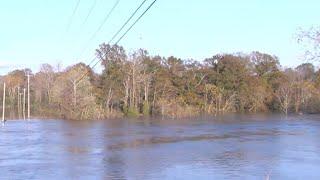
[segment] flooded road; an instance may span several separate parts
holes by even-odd
[[[0,128],[0,179],[7,179],[143,179],[271,179],[320,179],[320,116],[316,115],[287,117],[256,115],[231,115],[218,118],[206,118],[178,120],[125,120],[81,122],[58,120],[52,120],[10,121]]]

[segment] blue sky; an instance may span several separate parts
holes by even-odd
[[[304,62],[301,57],[304,49],[295,41],[295,35],[300,27],[305,28],[320,24],[320,14],[317,10],[320,6],[320,1],[314,0],[226,0],[159,0],[148,13],[120,43],[130,52],[138,48],[145,48],[153,55],[169,56],[173,55],[186,59],[192,59],[202,60],[217,53],[250,52],[255,50],[276,55],[280,58],[281,65],[293,67]],[[15,68],[30,67],[36,72],[40,64],[45,63],[56,64],[60,62],[65,67],[80,61],[88,63],[94,55],[94,51],[100,43],[107,42],[139,4],[143,0],[121,0],[114,12],[98,34],[90,43],[88,41],[113,5],[116,0],[97,0],[97,4],[87,22],[83,23],[94,0],[82,0],[68,31],[67,26],[77,1],[78,0],[14,0],[6,1],[2,0],[0,4],[0,75]]]

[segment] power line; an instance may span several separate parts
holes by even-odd
[[[85,45],[81,52],[80,56],[82,56],[84,52],[86,52],[87,49],[90,44],[90,43],[96,36],[101,30],[105,24],[109,19],[111,16],[111,15],[115,9],[118,5],[120,1],[121,0],[117,0],[114,4],[112,8],[110,10],[106,16],[103,20],[99,27],[98,28],[91,37]]]
[[[158,0],[154,0],[148,7],[139,17],[127,30],[118,40],[115,44],[118,44],[126,35],[134,26],[148,11],[156,2]]]
[[[154,0],[148,7],[136,20],[127,30],[116,42],[115,45],[117,45],[127,34],[138,22],[150,9],[156,2],[158,0]],[[92,69],[96,67],[94,66],[98,66],[96,65],[102,60],[100,60],[96,63],[95,63],[93,67],[92,68]],[[140,5],[138,9],[142,8],[141,7]],[[90,61],[93,62],[94,62],[94,60]],[[110,43],[112,40],[109,41],[109,42]],[[117,33],[120,32],[119,30]],[[144,0],[143,4],[145,2]],[[131,19],[133,18],[131,17],[130,17]],[[126,23],[127,25],[127,22]]]
[[[88,69],[87,72],[82,75],[75,83],[77,86],[81,81],[81,79],[82,81],[84,77],[85,78],[90,72]],[[91,69],[93,69],[96,65],[97,67],[97,65],[100,61],[101,60],[97,61]],[[96,60],[95,58],[94,60]],[[93,60],[92,62],[94,62]]]
[[[98,28],[89,40],[88,43],[92,41],[101,30],[102,28],[109,19],[111,15],[117,6],[119,4],[120,0],[117,0],[107,15],[102,22]]]
[[[131,20],[141,8],[145,3],[148,0],[143,0],[141,3],[131,15],[127,20],[122,26],[114,35],[108,43],[109,44],[115,39],[124,28]],[[89,64],[90,67],[91,65],[96,59],[94,56],[92,60]],[[88,45],[88,43],[86,47],[82,52],[82,53],[87,49]]]
[[[77,0],[77,2],[72,14],[72,16],[70,18],[69,22],[67,26],[67,29],[68,31],[73,21],[75,15],[79,7],[80,3],[81,0]]]
[[[92,66],[90,65],[96,60],[95,56],[90,62],[88,65],[88,66]]]
[[[117,37],[115,36],[119,36],[118,35],[129,22],[135,15],[145,3],[147,0],[144,0],[134,12],[122,26],[114,35],[108,43],[109,44]]]
[[[94,0],[94,1],[85,19],[83,23],[84,24],[85,24],[92,13],[97,3],[97,0]]]
[[[136,20],[127,30],[116,42],[115,45],[117,45],[128,33],[137,23],[150,9],[156,2],[158,0],[154,0],[148,7]],[[89,71],[87,71],[77,82],[76,80],[76,84],[78,84],[85,76],[89,74]],[[98,59],[98,61],[90,68],[93,69],[98,65],[98,64],[101,60],[102,59]],[[90,64],[94,62],[96,59],[95,57],[91,62]],[[141,8],[139,5],[138,10]],[[132,17],[128,18],[130,19],[131,18],[132,20]],[[135,10],[135,12],[134,15],[136,12]]]

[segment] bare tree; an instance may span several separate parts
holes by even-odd
[[[305,55],[305,59],[308,60],[314,60],[319,61],[320,55],[320,27],[311,27],[310,29],[304,30],[301,29],[298,35],[297,40],[298,38],[298,43],[303,44],[306,48]]]
[[[292,83],[286,82],[288,83],[283,83],[275,93],[276,96],[281,107],[281,110],[286,114],[288,114],[290,106],[291,106],[292,98],[292,94],[293,87]]]

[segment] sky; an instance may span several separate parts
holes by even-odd
[[[201,61],[218,53],[229,53],[258,51],[278,56],[282,65],[288,67],[293,67],[304,62],[302,55],[304,50],[302,46],[297,43],[296,36],[300,28],[304,29],[313,26],[319,26],[320,15],[318,11],[320,0],[194,0],[158,0],[156,3],[120,43],[129,53],[141,47],[148,50],[151,55],[176,56],[185,59],[193,59]],[[54,65],[60,64],[64,67],[80,62],[89,63],[94,56],[95,50],[102,42],[108,42],[113,35],[127,19],[143,0],[121,0],[108,20],[93,39],[91,38],[117,0],[97,0],[92,12],[86,21],[85,20],[95,0],[81,0],[79,5],[73,16],[74,11],[78,0],[0,0],[0,74],[19,68],[30,68],[34,71],[39,71],[40,64],[47,63]],[[143,9],[153,1],[148,0]]]

